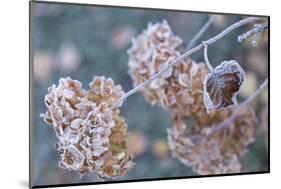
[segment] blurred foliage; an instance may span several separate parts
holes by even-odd
[[[95,175],[90,175],[80,178],[78,173],[71,172],[59,168],[57,164],[59,158],[53,146],[57,139],[51,127],[46,125],[39,115],[46,111],[44,104],[44,97],[49,86],[58,83],[59,78],[69,76],[73,79],[79,80],[83,83],[89,83],[96,76],[112,77],[116,84],[120,84],[126,92],[133,87],[128,73],[127,58],[126,50],[130,47],[132,37],[137,36],[150,23],[160,22],[164,19],[167,20],[173,31],[184,40],[184,47],[208,19],[208,14],[173,11],[164,11],[148,9],[132,9],[113,7],[81,6],[79,5],[32,3],[32,8],[32,32],[33,72],[33,114],[33,125],[31,133],[32,141],[32,147],[31,151],[33,184],[40,185],[85,182],[92,182],[96,181]],[[166,130],[170,125],[169,113],[158,107],[151,107],[140,94],[134,94],[124,103],[121,114],[126,118],[128,129],[131,134],[130,139],[135,144],[129,147],[135,155],[136,166],[123,179],[137,179],[188,176],[194,175],[191,169],[182,165],[179,161],[172,157],[166,146]],[[252,47],[249,42],[242,44],[236,41],[237,36],[250,28],[244,28],[236,30],[208,48],[210,61],[215,65],[226,59],[236,59],[249,74],[246,80],[247,87],[242,90],[241,98],[245,98],[254,91],[267,75],[268,63],[268,54],[267,33],[263,34],[257,48]],[[249,151],[242,159],[243,171],[247,172],[264,171],[268,170],[267,139],[267,126],[262,126],[257,124],[258,134],[256,142],[250,146]],[[234,15],[218,16],[201,40],[207,39],[215,35],[223,29],[243,17]],[[253,104],[256,109],[259,121],[268,103],[268,95],[266,90]],[[203,61],[202,51],[191,56],[198,62]]]

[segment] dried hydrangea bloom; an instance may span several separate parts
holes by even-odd
[[[203,81],[208,72],[204,64],[197,64],[193,61],[189,59],[184,59],[186,60],[179,61],[178,64],[165,71],[162,75],[152,81],[151,84],[140,90],[151,105],[159,104],[163,107],[174,112],[181,113],[188,115],[192,114],[192,112],[196,112],[205,107],[201,107],[201,100],[203,103],[203,98],[201,99],[201,93],[203,93]],[[180,48],[182,41],[177,35],[176,37],[165,20],[161,23],[149,24],[147,29],[142,32],[137,38],[132,40],[132,47],[128,50],[129,58],[129,72],[135,86],[145,81],[165,67],[173,60],[181,55]],[[197,102],[199,102],[200,106],[199,108]]]
[[[211,174],[234,173],[239,172],[241,168],[239,157],[245,154],[249,145],[255,141],[255,130],[256,118],[254,110],[249,105],[242,110],[238,119],[231,125],[219,131],[213,135],[208,137],[203,134],[206,129],[211,129],[231,115],[232,110],[226,109],[218,111],[213,111],[209,114],[206,113],[200,120],[191,119],[191,126],[187,129],[184,121],[184,117],[176,114],[173,118],[173,127],[168,130],[168,140],[169,146],[174,156],[187,166],[191,166],[196,173],[201,174]]]
[[[125,175],[134,165],[131,159],[131,155],[127,149],[127,126],[123,117],[120,116],[119,107],[122,105],[120,104],[113,109],[110,108],[113,102],[124,94],[121,87],[114,85],[113,79],[102,77],[95,77],[90,84],[90,89],[87,91],[82,88],[82,84],[78,81],[67,78],[60,79],[58,86],[53,85],[48,91],[49,92],[45,97],[45,103],[47,110],[43,117],[48,124],[52,125],[59,140],[56,147],[60,155],[60,159],[59,166],[66,169],[77,171],[82,175],[87,173],[94,172],[100,177],[105,178],[115,178]]]
[[[192,167],[194,172],[200,175],[220,174],[227,173],[237,173],[241,171],[241,166],[238,158],[236,154],[232,153],[225,153],[225,154],[221,152],[220,145],[218,141],[213,139],[206,139],[204,135],[197,134],[193,133],[187,133],[185,127],[185,126],[182,122],[181,125],[176,125],[168,130],[168,143],[174,157],[181,161],[184,165]]]

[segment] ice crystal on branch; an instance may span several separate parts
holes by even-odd
[[[48,91],[49,92],[45,97],[45,104],[47,108],[47,112],[43,116],[46,122],[53,126],[59,141],[55,146],[60,155],[60,159],[59,166],[66,169],[80,172],[83,175],[90,172],[95,172],[99,177],[106,178],[115,178],[125,175],[134,165],[131,159],[131,155],[127,149],[127,126],[123,117],[119,115],[119,109],[120,105],[111,110],[111,104],[124,94],[120,85],[114,85],[113,79],[102,77],[95,77],[91,83],[88,91],[83,89],[81,82],[67,78],[60,79],[58,86],[53,85]]]

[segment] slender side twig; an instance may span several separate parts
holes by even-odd
[[[198,40],[207,30],[212,23],[214,18],[211,16],[210,16],[208,20],[198,32],[191,40],[188,45],[187,48],[187,50],[191,49]]]
[[[242,34],[238,36],[237,40],[239,41],[237,42],[242,42],[246,40],[253,35],[257,35],[257,34],[261,33],[268,28],[268,23],[264,23],[266,24],[257,24],[250,30],[245,33]]]
[[[134,88],[127,92],[122,96],[112,105],[112,109],[114,108],[128,97],[133,94],[140,90],[142,88],[150,84],[150,83],[164,72],[177,63],[190,55],[202,49],[204,46],[205,45],[210,45],[214,43],[235,29],[236,29],[244,25],[260,20],[264,19],[262,18],[254,17],[250,17],[245,19],[244,19],[237,22],[227,28],[217,35],[205,41],[204,40],[204,45],[202,44],[202,43],[191,49],[187,51],[178,57],[165,67],[163,68],[158,72],[152,76],[147,80],[142,83],[141,83]]]
[[[236,109],[232,114],[232,115],[212,129],[211,131],[208,131],[207,135],[211,135],[224,128],[228,126],[239,117],[239,112],[241,112],[242,108],[248,104],[264,90],[267,86],[268,82],[268,78],[267,78],[254,93],[250,96],[236,108]]]
[[[202,44],[204,45],[204,56],[205,62],[210,72],[213,72],[213,68],[209,61],[208,56],[208,51],[207,53],[208,45],[207,46],[203,40]]]

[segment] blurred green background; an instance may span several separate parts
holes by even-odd
[[[54,149],[54,145],[57,139],[51,126],[46,125],[39,115],[45,112],[44,99],[48,87],[58,83],[59,78],[68,76],[81,81],[85,89],[95,76],[101,76],[110,77],[126,91],[132,88],[132,83],[128,71],[126,50],[130,47],[131,39],[141,33],[147,26],[148,22],[162,22],[163,19],[167,20],[174,33],[182,38],[184,42],[183,47],[186,47],[190,40],[206,22],[211,15],[200,13],[169,11],[146,9],[133,9],[113,7],[102,7],[60,4],[49,4],[32,2],[32,32],[33,71],[32,116],[31,149],[32,169],[33,185],[59,184],[96,181],[95,175],[88,175],[81,178],[78,173],[65,170],[58,167],[58,154]],[[122,108],[121,114],[125,117],[130,134],[130,149],[136,156],[134,160],[136,165],[122,180],[171,177],[195,175],[190,168],[184,166],[177,160],[172,157],[166,142],[166,130],[170,125],[169,113],[158,107],[152,107],[146,102],[141,94],[135,94],[127,99]],[[249,26],[236,30],[209,47],[209,60],[215,65],[224,60],[236,59],[247,72],[246,85],[241,92],[240,101],[250,95],[267,76],[268,64],[268,46],[267,31],[260,36],[258,47],[253,47],[249,40],[242,44],[237,42],[237,36],[251,28]],[[268,129],[265,120],[267,116],[268,93],[264,91],[257,100],[253,102],[259,121],[256,142],[249,147],[249,153],[241,159],[244,172],[268,171],[268,162],[267,143]],[[234,15],[218,15],[208,30],[200,40],[208,39],[233,23],[244,17]],[[202,51],[191,56],[195,61],[199,62],[203,61]]]

